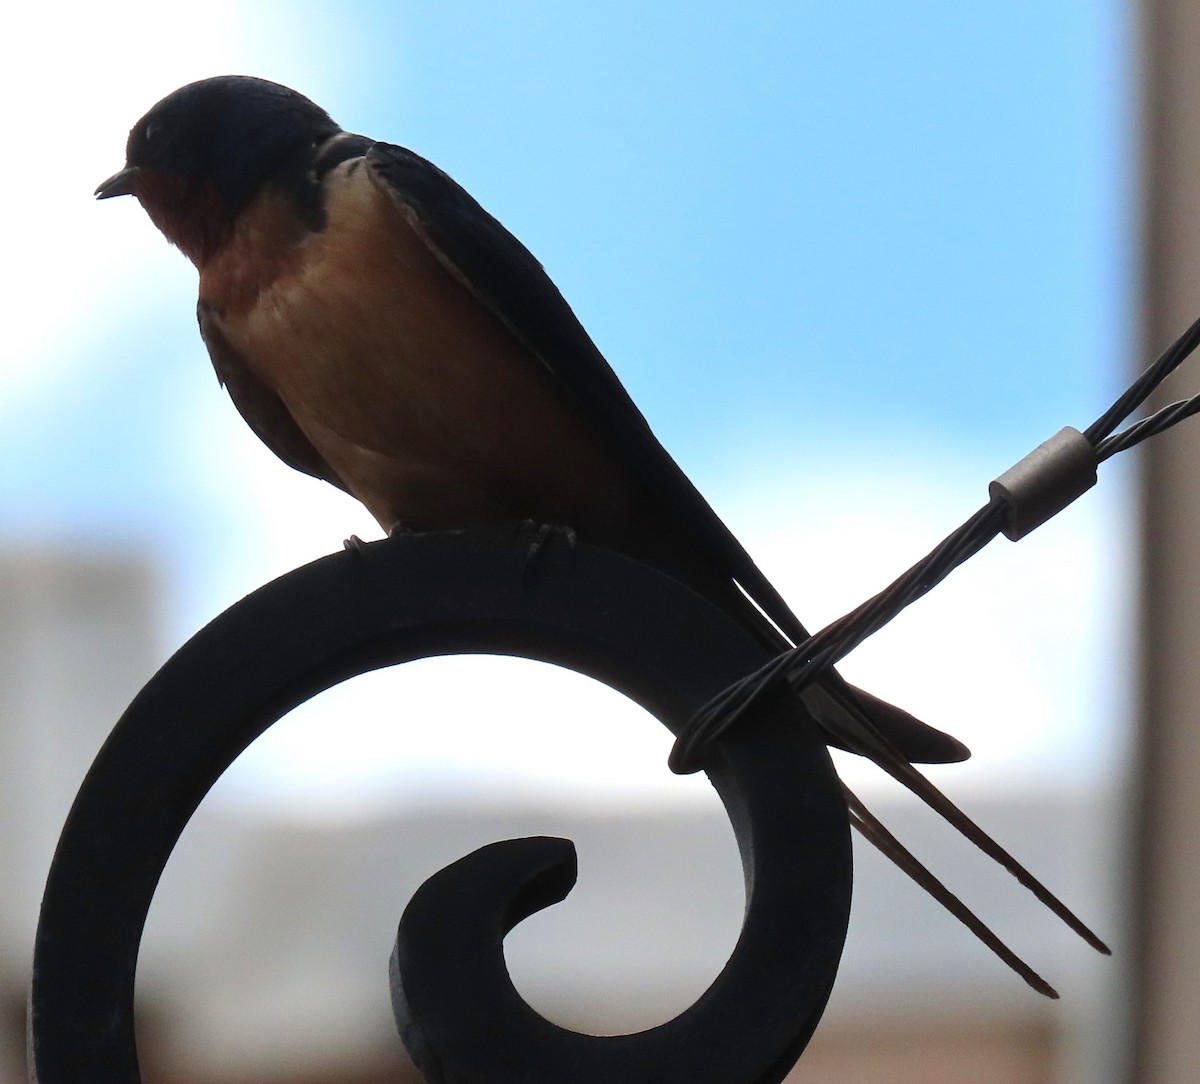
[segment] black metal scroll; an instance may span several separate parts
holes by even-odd
[[[31,1078],[39,1084],[135,1084],[140,1080],[133,1030],[135,968],[142,929],[160,875],[185,825],[215,780],[253,739],[297,704],[351,676],[404,661],[449,653],[509,654],[556,663],[603,681],[639,702],[675,731],[716,692],[764,662],[767,655],[718,610],[674,581],[615,554],[553,538],[531,561],[528,539],[497,531],[402,536],[313,562],[254,592],[194,636],[136,697],[95,760],[65,825],[46,888],[35,950],[29,1029]],[[502,938],[520,919],[564,897],[574,882],[574,850],[566,840],[526,839],[485,847],[431,878],[408,905],[392,960],[393,1003],[404,1040],[430,1082],[770,1084],[781,1080],[811,1037],[833,984],[849,913],[851,875],[848,814],[821,737],[794,697],[766,695],[738,728],[711,745],[704,767],[732,819],[746,875],[747,901],[743,930],[727,966],[692,1008],[659,1027],[631,1035],[600,1037],[571,1032],[538,1016],[515,992],[503,963]]]

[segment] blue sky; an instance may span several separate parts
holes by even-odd
[[[1130,360],[1132,143],[1125,9],[1114,0],[993,2],[693,4],[407,3],[210,4],[204,25],[138,0],[123,18],[73,11],[70,33],[53,12],[20,14],[0,50],[6,95],[25,104],[1,152],[11,224],[4,292],[9,340],[0,350],[0,544],[142,545],[160,562],[167,591],[164,652],[246,590],[372,526],[348,501],[288,472],[257,447],[217,388],[194,327],[194,272],[156,233],[132,200],[93,204],[90,190],[121,164],[126,130],[159,97],[189,79],[236,70],[285,81],[323,104],[344,126],[412,147],[449,171],[541,258],[666,444],[774,574],[811,627],[833,618],[885,583],[984,501],[987,481],[1063,424],[1087,425],[1116,393]],[[978,686],[999,657],[1023,674],[1025,737],[1005,746],[986,719],[963,736],[1014,773],[1038,758],[1055,769],[1081,759],[1115,726],[1112,689],[1097,679],[1114,652],[1122,597],[1115,482],[1017,549],[985,557],[847,664],[948,729],[980,710]],[[1047,619],[1041,605],[1097,624],[1071,638],[1019,634]],[[957,689],[929,661],[950,659],[968,675]]]

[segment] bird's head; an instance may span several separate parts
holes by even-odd
[[[304,96],[282,85],[248,76],[220,76],[188,84],[159,101],[132,129],[127,142],[125,167],[95,189],[97,199],[127,194],[136,196],[162,234],[199,265],[222,245],[239,213],[268,184],[301,198],[305,187],[315,187],[308,174],[316,148],[341,131],[327,113]]]

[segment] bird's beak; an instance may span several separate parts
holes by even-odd
[[[140,174],[139,167],[131,166],[123,169],[106,180],[97,187],[94,194],[97,199],[105,199],[116,196],[134,194]]]

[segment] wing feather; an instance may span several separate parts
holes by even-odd
[[[514,334],[554,378],[632,471],[681,524],[698,550],[709,556],[716,574],[735,587],[724,596],[760,634],[780,649],[807,639],[807,631],[754,561],[662,445],[544,268],[528,249],[454,180],[427,160],[401,146],[374,142],[364,155],[371,174],[444,267]],[[896,707],[850,686],[832,670],[827,679],[834,697],[857,722],[877,726],[909,759],[927,762],[947,762],[965,759],[970,751],[951,736],[928,726]],[[857,750],[858,744],[851,733],[840,734],[833,728],[830,743]]]

